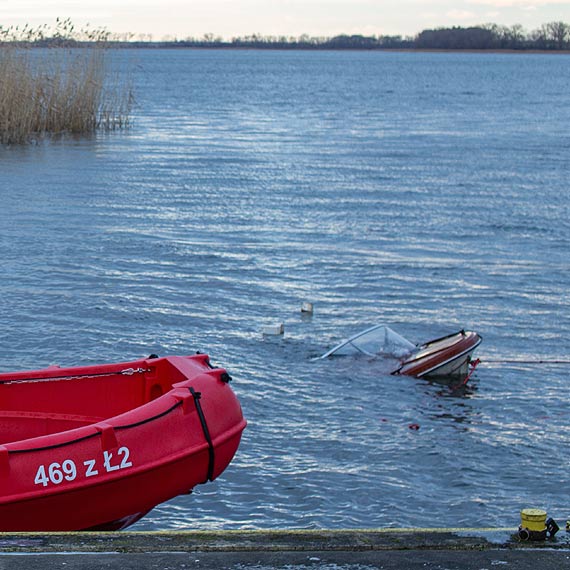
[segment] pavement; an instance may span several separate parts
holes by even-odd
[[[55,568],[143,570],[169,569],[294,570],[371,570],[375,569],[392,570],[557,570],[570,569],[570,533],[561,530],[554,538],[535,542],[524,542],[518,539],[516,528],[498,529],[399,529],[220,531],[45,533],[0,533],[0,569],[50,570]]]

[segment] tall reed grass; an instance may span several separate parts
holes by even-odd
[[[50,35],[45,35],[45,29],[0,30],[0,143],[7,144],[24,143],[50,134],[69,133],[77,134],[90,133],[100,129],[109,130],[128,127],[133,100],[131,84],[124,74],[110,72],[108,43],[99,30],[79,42],[68,29],[63,29],[58,20],[58,28]],[[66,20],[64,24],[68,28],[71,24]]]

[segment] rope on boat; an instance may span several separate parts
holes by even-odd
[[[79,379],[105,377],[122,375],[123,376],[131,376],[135,374],[141,374],[150,371],[150,369],[140,367],[135,369],[131,367],[118,371],[96,373],[73,375],[68,375],[45,377],[37,377],[17,379],[0,380],[0,384],[30,383],[37,382],[63,381],[67,381]]]
[[[481,360],[478,358],[470,362],[470,369],[463,381],[456,385],[450,386],[451,390],[454,391],[465,386],[475,371],[476,367],[481,363]]]
[[[193,387],[189,387],[189,390],[193,398],[198,416],[208,448],[209,457],[208,468],[206,479],[204,482],[213,481],[213,476],[215,461],[215,451],[207,423],[200,401],[201,397],[201,393],[195,391]]]

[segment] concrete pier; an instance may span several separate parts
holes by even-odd
[[[570,568],[570,534],[562,530],[554,538],[541,542],[521,542],[517,537],[515,528],[498,529],[433,529],[331,530],[213,531],[79,533],[0,533],[0,569],[48,569],[69,567],[83,569],[101,568],[134,570],[161,569],[202,569],[268,570],[275,569],[300,570],[322,568],[328,570],[371,570],[376,568],[386,570],[491,570],[495,567],[517,570],[555,569]]]

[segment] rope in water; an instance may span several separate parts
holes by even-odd
[[[482,359],[483,364],[484,363],[510,364],[559,364],[568,365],[570,364],[570,360],[558,359],[547,360],[545,359],[534,360],[520,359],[486,359]]]

